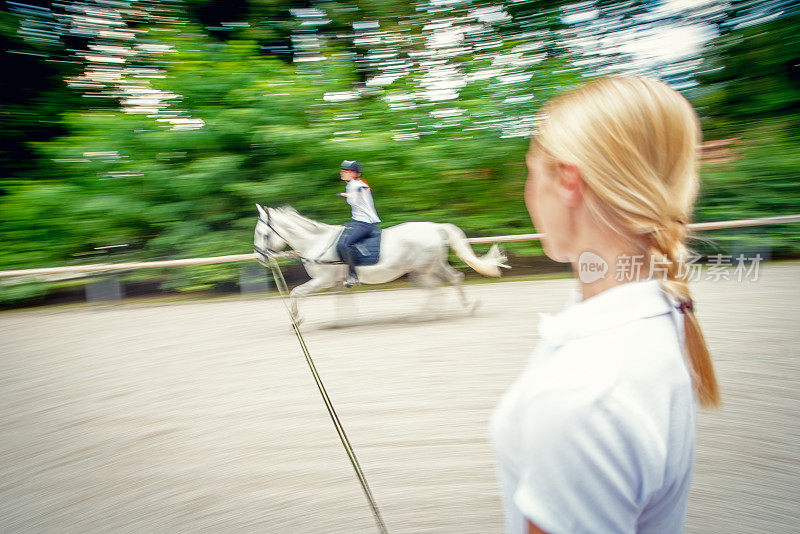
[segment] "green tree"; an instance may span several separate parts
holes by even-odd
[[[700,114],[706,139],[712,140],[729,139],[729,152],[720,163],[706,165],[703,171],[703,187],[697,210],[699,220],[720,220],[750,217],[793,214],[800,210],[800,177],[797,172],[800,150],[800,13],[789,10],[775,13],[747,10],[739,6],[738,16],[749,23],[737,28],[729,28],[707,46],[697,80],[699,84],[691,90],[690,95]],[[740,230],[714,234],[715,240],[725,248],[736,247],[741,240],[755,241],[779,254],[791,254],[800,251],[797,239],[800,235],[796,224],[748,231]]]

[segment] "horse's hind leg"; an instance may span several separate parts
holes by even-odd
[[[476,309],[478,302],[476,299],[470,299],[466,294],[463,287],[463,281],[465,277],[463,273],[456,270],[445,261],[443,261],[437,274],[441,279],[455,288],[458,294],[462,304],[465,308],[472,312]]]
[[[413,282],[419,286],[428,290],[428,294],[424,306],[424,311],[437,315],[438,309],[441,303],[441,294],[439,290],[441,279],[435,271],[418,272],[413,273],[412,278]]]

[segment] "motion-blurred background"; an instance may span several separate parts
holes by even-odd
[[[0,269],[250,253],[255,201],[270,206],[290,204],[308,216],[334,224],[349,219],[347,206],[339,197],[338,163],[344,158],[362,160],[384,226],[414,220],[454,222],[472,237],[533,232],[523,202],[524,154],[537,107],[558,92],[597,74],[636,72],[660,77],[684,93],[696,105],[704,126],[703,188],[695,220],[708,221],[796,213],[800,207],[800,7],[792,0],[535,1],[277,0],[96,1],[30,2],[5,2],[0,21],[2,56],[0,155]],[[241,282],[239,264],[127,272],[122,282],[178,291],[233,290]],[[774,258],[800,254],[797,224],[717,232],[696,247],[704,253],[755,251]],[[0,297],[3,306],[23,304],[84,281],[52,279],[32,283],[25,279],[4,281]],[[542,252],[536,242],[508,245],[515,266],[532,265]]]
[[[280,0],[88,1],[4,2],[0,18],[2,72],[0,87],[0,270],[251,253],[256,202],[270,206],[290,204],[309,217],[336,224],[350,218],[337,169],[344,158],[362,160],[384,226],[414,220],[456,223],[471,237],[533,232],[523,201],[524,157],[536,110],[550,96],[596,75],[633,72],[661,77],[695,104],[704,127],[703,183],[696,222],[800,214],[800,4],[795,0],[532,1]],[[16,310],[0,312],[0,532],[99,532],[375,532],[374,522],[278,300],[255,298]],[[490,413],[537,343],[536,314],[559,310],[573,288],[572,280],[516,281],[467,288],[483,304],[475,316],[448,308],[440,317],[421,314],[422,291],[380,291],[322,295],[307,304],[304,334],[392,533],[493,533],[502,529],[501,508],[485,431]],[[720,380],[724,408],[699,413],[697,463],[687,526],[688,534],[800,532],[800,413],[797,262],[766,265],[746,282],[718,274],[692,286]],[[67,298],[102,300],[149,291],[199,295],[265,286],[264,270],[250,262],[130,271],[97,279],[81,274],[0,279],[0,307],[19,307]],[[709,231],[693,246],[707,257],[741,254],[773,258],[800,258],[800,224]],[[548,267],[537,242],[507,244],[513,275]]]

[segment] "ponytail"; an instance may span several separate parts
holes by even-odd
[[[703,334],[694,310],[694,303],[687,283],[688,275],[686,267],[686,258],[688,251],[684,243],[686,236],[685,224],[680,221],[672,221],[666,226],[658,226],[651,232],[650,247],[650,254],[667,266],[666,274],[662,283],[663,288],[677,300],[679,310],[683,316],[685,353],[687,357],[694,391],[700,405],[706,407],[719,407],[721,400],[718,385],[709,351]]]
[[[686,353],[689,360],[694,390],[700,405],[706,407],[719,407],[721,403],[721,398],[710,354],[707,347],[706,342],[698,321],[694,313],[692,303],[687,310],[683,311]]]

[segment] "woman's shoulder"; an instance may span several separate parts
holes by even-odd
[[[573,339],[556,347],[535,352],[526,371],[529,394],[548,398],[547,403],[557,398],[579,410],[592,405],[598,405],[623,392],[626,397],[647,397],[691,394],[691,382],[674,322],[669,315],[640,319],[623,327],[609,329]]]
[[[363,179],[355,178],[357,179],[350,180],[347,185],[350,187],[357,189],[363,188],[365,189],[369,189],[369,185]]]
[[[527,428],[545,429],[553,437],[592,429],[615,428],[617,434],[632,442],[638,442],[662,453],[671,426],[685,424],[687,436],[693,421],[693,395],[688,372],[680,359],[664,358],[647,351],[634,351],[634,347],[622,347],[615,360],[592,359],[592,349],[603,351],[602,343],[606,342],[620,350],[620,345],[605,341],[583,346],[583,342],[572,344],[555,356],[554,360],[561,360],[557,366],[529,367],[527,384],[521,387],[517,405],[523,410]],[[574,350],[581,358],[570,358]],[[595,438],[603,433],[594,433]]]
[[[644,378],[649,376],[655,379],[662,379],[665,373],[685,374],[686,370],[679,327],[670,313],[637,319],[633,322],[579,337],[564,345],[561,350],[565,365],[569,362],[579,362],[588,369],[590,373],[597,373],[601,376],[609,372],[615,376],[627,376],[631,378]]]

